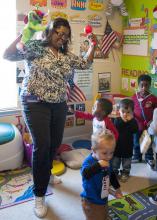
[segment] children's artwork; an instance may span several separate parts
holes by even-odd
[[[104,9],[104,0],[89,0],[88,3],[89,1],[88,5],[89,3],[89,8],[90,10],[101,11]]]
[[[80,57],[86,58],[85,57],[87,56],[87,52],[89,48],[89,41],[85,34],[81,33],[83,34],[80,34]],[[101,50],[102,43],[103,37],[103,35],[96,35],[97,41],[97,43],[95,47],[94,58],[97,59],[103,59],[108,57],[108,55],[104,55]]]
[[[65,128],[69,128],[74,126],[74,117],[67,117],[66,120],[65,124]]]
[[[51,20],[53,20],[59,17],[66,19],[68,19],[68,15],[66,13],[59,11],[54,11],[56,12],[51,12],[50,15]]]
[[[124,30],[124,35],[123,50],[123,54],[126,55],[144,56],[147,56],[148,54],[148,31],[144,28],[135,28],[133,29],[129,28]]]
[[[79,11],[86,10],[86,6],[87,0],[71,0],[71,9],[76,10],[81,10]]]
[[[109,72],[105,72],[101,73],[98,73],[98,92],[101,92],[99,93],[103,92],[107,92],[111,91],[111,73]]]
[[[85,18],[84,18],[79,14],[74,14],[76,15],[71,15],[70,18],[70,23],[79,24],[85,24],[87,22]]]
[[[101,21],[102,23],[102,17],[100,15],[96,14],[93,15],[89,15],[88,18],[88,24],[94,27],[101,27],[102,25]]]
[[[30,5],[34,6],[38,5],[39,7],[43,7],[47,6],[47,0],[30,0]]]
[[[67,7],[67,0],[51,0],[51,6],[58,9],[63,9]]]

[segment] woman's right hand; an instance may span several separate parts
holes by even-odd
[[[100,166],[104,168],[105,167],[109,167],[109,162],[104,160],[100,160],[98,161],[100,165]]]

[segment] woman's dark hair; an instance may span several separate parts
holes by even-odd
[[[138,78],[138,85],[139,85],[141,81],[145,81],[149,82],[150,86],[151,84],[151,77],[149,75],[143,74],[144,75],[140,75]]]
[[[128,110],[129,107],[133,112],[134,110],[134,102],[130,99],[124,98],[126,99],[122,99],[119,103],[119,107],[121,108],[125,108],[123,109]]]
[[[106,116],[110,114],[112,112],[113,108],[112,102],[108,99],[104,98],[100,98],[96,100],[101,104],[102,108],[104,111]]]
[[[60,53],[61,52],[65,54],[67,53],[68,49],[68,43],[71,42],[71,28],[69,24],[68,20],[59,17],[52,21],[50,21],[45,30],[43,33],[43,43],[45,46],[49,45],[49,44],[51,40],[52,32],[53,34],[56,29],[61,27],[62,26],[63,26],[69,29],[69,39],[64,43],[60,49]]]

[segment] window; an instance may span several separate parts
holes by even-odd
[[[16,0],[4,0],[6,1],[1,1],[0,24],[0,28],[1,32],[0,37],[0,109],[10,109],[17,108],[18,98],[17,92],[16,75],[16,62],[11,62],[3,59],[3,55],[4,51],[9,45],[16,37]]]

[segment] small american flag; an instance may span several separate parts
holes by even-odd
[[[70,78],[67,84],[67,92],[68,102],[79,102],[86,101],[86,98],[84,94],[79,87],[75,84],[73,80],[74,78],[74,70],[72,70],[72,73]]]
[[[114,42],[115,42],[117,38],[116,34],[112,29],[108,21],[107,22],[105,30],[104,36],[102,41],[101,50],[104,55],[106,55],[106,54],[109,50]]]

